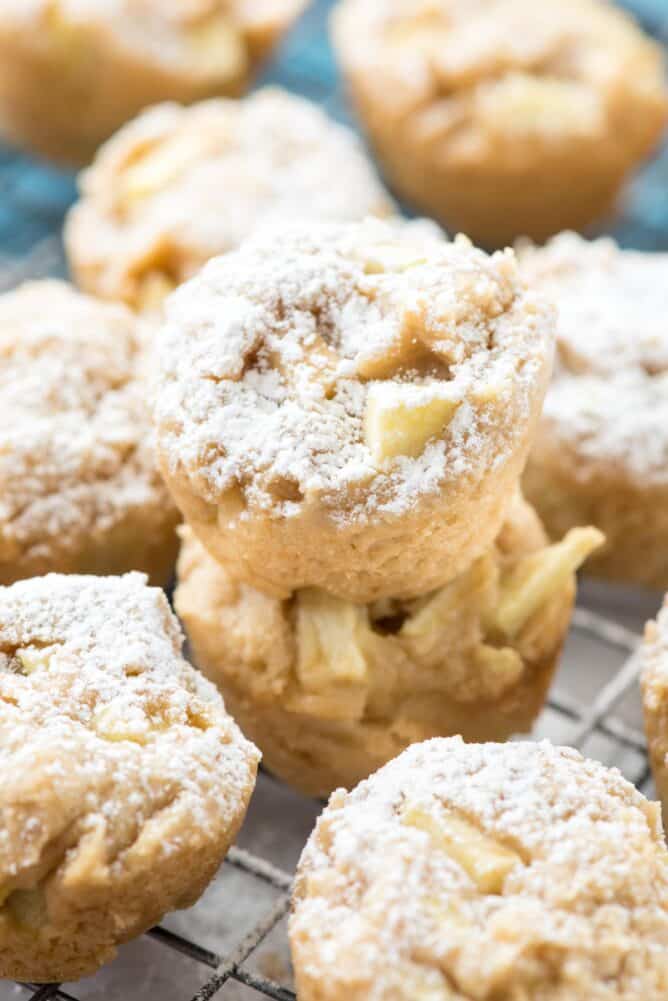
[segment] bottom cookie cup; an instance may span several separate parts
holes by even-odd
[[[647,624],[643,643],[640,649],[640,656],[643,669],[642,680],[643,707],[648,749],[656,790],[663,807],[664,825],[668,820],[668,596],[665,597],[663,606],[656,619]]]
[[[594,529],[573,530],[560,544],[548,548],[545,533],[532,509],[518,497],[493,547],[446,587],[409,603],[389,600],[356,606],[314,589],[299,591],[286,601],[277,600],[236,582],[210,557],[186,528],[179,564],[175,606],[186,627],[197,665],[221,688],[228,707],[248,736],[259,744],[267,768],[307,795],[326,796],[339,785],[352,786],[417,740],[460,733],[468,740],[500,740],[528,730],[542,708],[568,626],[575,592],[574,571],[602,539]]]
[[[254,785],[259,755],[226,712],[219,692],[181,657],[182,634],[161,590],[146,587],[143,575],[131,574],[119,578],[49,575],[0,588],[0,977],[33,982],[73,980],[92,973],[115,955],[117,946],[154,925],[170,910],[193,905],[216,872],[241,825]]]
[[[348,794],[338,789],[320,818],[299,862],[289,931],[299,1001],[539,1001],[663,1001],[668,995],[668,860],[658,806],[649,802],[617,771],[583,758],[577,751],[543,742],[472,745],[455,738],[415,745]]]

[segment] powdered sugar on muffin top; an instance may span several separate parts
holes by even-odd
[[[587,242],[575,234],[564,233],[541,249],[523,248],[519,258],[527,282],[552,298],[558,305],[557,360],[554,381],[546,399],[544,421],[549,433],[577,448],[589,467],[613,462],[621,465],[633,479],[664,482],[668,476],[668,255],[621,250],[610,238]]]
[[[640,34],[628,14],[600,0],[564,0],[542,4],[539,18],[530,0],[341,0],[335,11],[333,24],[339,54],[370,94],[375,95],[390,125],[399,129],[416,126],[421,143],[438,142],[438,155],[465,168],[487,156],[508,167],[524,164],[527,153],[544,147],[551,151],[567,142],[607,142],[609,155],[616,160],[627,156],[625,145],[647,142],[644,133],[661,101],[662,70],[660,48]],[[639,113],[649,110],[641,122],[620,122],[617,117],[625,99],[637,100]]]
[[[114,30],[115,40],[145,59],[151,59],[171,69],[186,65],[195,76],[224,81],[237,66],[240,61],[245,65],[249,44],[261,42],[263,33],[276,34],[299,14],[306,0],[264,0],[260,3],[243,0],[181,0],[173,5],[157,0],[35,0],[13,0],[5,6],[11,9],[12,19],[34,28],[36,18],[44,19],[46,25],[80,30],[100,24]],[[206,45],[206,28],[219,29],[212,40],[218,43],[217,51]]]
[[[437,492],[444,481],[501,463],[525,427],[551,351],[553,318],[550,306],[524,288],[511,251],[489,257],[462,239],[451,244],[372,220],[356,225],[311,225],[264,231],[236,252],[217,259],[169,299],[166,324],[159,340],[162,357],[157,417],[162,455],[171,472],[184,472],[199,496],[215,504],[229,490],[240,487],[248,504],[289,513],[312,494],[357,518],[381,509],[401,513],[421,493]],[[383,398],[400,392],[407,411],[431,398],[452,402],[455,412],[443,435],[430,441],[417,457],[402,455],[379,463],[364,440],[364,420],[371,386]]]
[[[110,862],[116,852],[129,848],[142,825],[163,808],[201,825],[204,836],[218,841],[221,825],[231,824],[243,809],[259,755],[226,713],[219,692],[185,661],[181,653],[183,637],[162,591],[147,587],[145,576],[132,573],[119,578],[52,574],[0,588],[0,770],[3,776],[0,805],[8,824],[0,828],[0,907],[7,880],[35,864],[54,838],[76,840],[98,823],[104,823]],[[165,819],[165,836],[182,837],[177,830]],[[161,850],[166,855],[172,847],[167,839]],[[31,786],[42,782],[39,795]]]
[[[355,134],[330,119],[311,102],[277,88],[264,88],[241,100],[209,100],[187,108],[167,103],[149,109],[125,127],[101,149],[92,167],[83,174],[81,202],[71,212],[65,233],[72,264],[86,287],[106,297],[123,299],[134,305],[141,296],[141,280],[157,273],[177,283],[191,276],[211,257],[235,248],[260,225],[291,223],[298,218],[332,221],[357,220],[369,215],[388,216],[394,208]]]
[[[303,854],[297,878],[295,906],[290,928],[298,985],[326,984],[320,995],[305,990],[303,997],[330,1001],[349,990],[355,999],[454,999],[528,998],[555,1001],[585,997],[605,1001],[661,1001],[668,986],[668,862],[658,810],[616,772],[581,757],[575,750],[530,743],[468,745],[456,738],[414,745],[350,793],[335,792]]]
[[[20,568],[23,559],[49,558],[54,549],[61,553],[87,550],[127,518],[153,510],[161,525],[174,519],[173,508],[155,462],[146,387],[142,377],[145,349],[139,325],[125,308],[103,304],[82,295],[62,282],[32,282],[0,297],[0,403],[2,411],[0,430],[0,562]]]

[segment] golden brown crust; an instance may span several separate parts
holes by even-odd
[[[0,124],[6,137],[41,154],[66,163],[87,163],[101,143],[146,106],[166,100],[190,103],[215,95],[237,96],[242,93],[273,46],[303,8],[305,0],[277,0],[259,5],[256,0],[204,0],[188,5],[163,4],[158,0],[103,0],[97,3],[79,3],[75,0],[22,0],[4,5],[0,17]]]
[[[595,541],[593,536],[577,558],[561,566],[536,608],[509,617],[509,590],[538,553],[543,555],[532,580],[524,580],[528,592],[537,593],[553,559],[540,524],[529,506],[517,501],[493,549],[441,591],[417,602],[384,601],[369,607],[354,606],[315,592],[299,592],[283,602],[235,582],[185,529],[174,602],[187,630],[197,665],[220,687],[230,710],[261,748],[268,768],[307,795],[325,796],[339,785],[351,786],[402,751],[409,743],[459,732],[468,740],[499,740],[530,729],[543,704],[569,623],[574,594],[572,570]]]
[[[609,210],[625,176],[656,144],[668,117],[661,51],[622,13],[598,0],[550,0],[542,5],[539,19],[530,0],[504,0],[472,6],[448,0],[341,0],[333,16],[334,40],[355,106],[396,189],[422,211],[434,216],[453,231],[463,231],[483,246],[501,246],[524,234],[542,240],[563,228],[582,228]]]

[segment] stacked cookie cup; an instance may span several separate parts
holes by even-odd
[[[198,665],[219,687],[243,730],[260,745],[268,768],[307,794],[324,796],[340,785],[353,785],[415,741],[458,733],[470,740],[503,739],[530,728],[543,703],[569,621],[574,593],[574,571],[600,541],[599,532],[578,528],[552,547],[518,487],[550,375],[554,332],[553,308],[525,287],[511,251],[489,257],[462,238],[450,243],[423,232],[377,221],[270,228],[209,265],[170,298],[159,342],[161,357],[156,414],[159,459],[166,481],[186,520],[175,601]]]

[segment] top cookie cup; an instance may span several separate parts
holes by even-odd
[[[449,244],[410,228],[370,220],[356,225],[305,225],[269,230],[246,242],[239,251],[216,259],[169,299],[163,331],[157,405],[158,451],[163,472],[178,505],[206,548],[240,580],[281,598],[302,587],[318,587],[351,601],[368,602],[384,596],[411,597],[445,585],[488,547],[500,528],[523,466],[550,375],[554,332],[553,309],[524,286],[511,251],[488,256],[461,237]]]

